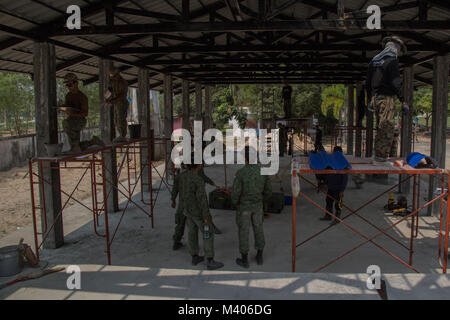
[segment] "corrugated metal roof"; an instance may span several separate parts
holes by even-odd
[[[0,24],[24,31],[29,31],[52,21],[61,20],[65,15],[67,6],[74,4],[84,7],[97,3],[97,0],[3,0],[0,4]],[[58,71],[57,75],[62,77],[68,71],[77,73],[81,80],[93,81],[97,78],[98,68],[98,57],[79,58],[87,53],[56,46],[57,65],[77,59],[77,63]],[[0,70],[33,73],[33,41],[24,40],[0,52]],[[86,35],[82,36],[60,36],[53,39],[94,52],[99,52],[109,45],[128,37],[128,35]],[[118,6],[143,11],[157,12],[169,15],[181,15],[181,0],[122,0]],[[274,19],[305,19],[315,15],[322,18],[320,6],[324,3],[333,8],[337,5],[335,0],[322,0],[318,3],[308,2],[299,2],[282,11],[282,15]],[[450,46],[450,32],[446,30],[437,30],[430,32],[417,33],[414,37],[403,32],[406,43],[410,45],[420,43],[422,37],[426,37],[431,41]],[[200,40],[205,33],[185,33],[181,32],[166,37],[162,36],[158,38],[159,47],[201,45],[176,39],[172,36],[186,37]],[[164,20],[155,18],[119,13],[115,13],[115,25],[138,24],[154,24]],[[383,18],[390,20],[407,20],[418,19],[418,8],[410,8],[399,11],[385,12]],[[256,33],[235,31],[230,39],[232,44],[239,43],[238,38],[250,44],[262,44],[264,39]],[[252,19],[258,10],[258,0],[244,0],[240,1],[243,20]],[[155,61],[171,61],[184,57],[205,62],[205,55],[193,52],[189,52],[184,55],[180,53],[175,53],[158,56]],[[308,30],[294,30],[277,43],[292,45],[313,32]],[[105,11],[101,10],[95,14],[83,17],[83,25],[105,25]],[[433,20],[450,20],[450,12],[434,6],[428,10],[428,19]],[[153,47],[153,35],[150,34],[121,47]],[[345,0],[346,9],[351,11],[364,10],[368,5],[367,0]],[[222,0],[190,0],[190,11],[194,12]],[[123,73],[128,80],[135,81],[138,71],[136,66],[115,62],[118,67],[126,67]],[[149,54],[115,54],[114,57],[134,63],[143,58],[148,58]],[[382,7],[405,4],[412,1],[374,0],[369,3]],[[221,21],[221,16],[232,21],[233,17],[224,1],[216,11],[220,15],[215,21]],[[416,73],[423,75],[428,80],[433,76],[428,72],[430,61],[415,67]],[[372,35],[368,34],[364,37],[363,43],[378,44],[383,36],[379,31]],[[360,55],[359,40],[345,38],[334,43],[355,44],[354,55]],[[349,59],[349,63],[353,63],[350,56],[344,52],[326,52],[326,57]],[[215,37],[215,45],[225,45],[228,43],[226,34],[221,34]],[[429,57],[432,52],[411,53],[411,57],[418,59]],[[283,5],[286,0],[271,0],[271,10]],[[344,32],[340,31],[338,35],[356,35],[364,31],[349,30]],[[0,32],[0,45],[3,41],[13,38],[11,34]],[[192,21],[205,22],[209,21],[209,15],[205,14]],[[152,63],[150,68],[162,71],[169,65],[155,65]],[[224,57],[226,53],[217,52],[210,55],[210,59]],[[256,58],[265,56],[263,52],[242,55]],[[162,76],[160,72],[152,77],[154,83],[162,80]],[[302,43],[316,43],[316,36],[314,35]],[[328,12],[328,19],[335,19],[338,15],[334,12]],[[336,34],[327,32],[329,41],[334,41]],[[300,52],[291,52],[292,56],[300,57],[304,54]],[[193,65],[179,66],[184,68],[199,66],[203,63],[197,63]],[[370,51],[365,53],[367,57],[373,56],[377,51]],[[278,53],[276,57],[289,57],[284,53]],[[283,33],[273,33],[278,36]]]

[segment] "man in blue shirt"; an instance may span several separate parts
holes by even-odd
[[[343,197],[348,181],[348,174],[326,174],[326,181],[328,188],[326,200],[326,210],[333,214],[333,202],[335,205],[335,216],[339,218],[341,214],[342,208],[342,201]],[[332,216],[325,212],[325,216],[319,219],[325,221],[332,220]],[[333,152],[342,152],[342,148],[338,146],[334,146]],[[333,224],[339,223],[338,219],[334,219]]]

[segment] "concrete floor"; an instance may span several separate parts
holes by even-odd
[[[278,300],[306,300],[311,299],[334,300],[352,299],[365,300],[381,300],[376,290],[367,289],[366,284],[367,274],[295,273],[266,272],[212,271],[185,269],[176,269],[89,265],[81,265],[81,290],[68,290],[66,284],[69,274],[62,272],[42,278],[13,285],[0,291],[0,299],[5,300],[34,299],[75,300],[101,300],[179,299]],[[446,275],[402,274],[383,274],[386,283],[388,299],[447,299],[450,292],[450,280]]]
[[[151,229],[150,219],[132,204],[127,211],[111,247],[113,266],[106,266],[105,240],[94,235],[92,217],[82,206],[75,204],[66,210],[64,216],[66,244],[57,250],[42,250],[41,259],[51,265],[83,265],[86,292],[66,292],[65,281],[68,275],[61,273],[18,284],[0,291],[0,297],[13,299],[42,297],[59,299],[72,298],[112,298],[116,299],[133,298],[193,298],[266,299],[337,298],[378,299],[377,294],[365,288],[366,270],[369,265],[378,265],[392,288],[388,293],[390,297],[405,298],[446,298],[450,292],[450,283],[447,275],[438,275],[442,272],[437,259],[437,240],[439,221],[434,217],[420,217],[419,235],[414,242],[414,267],[425,275],[418,275],[372,244],[366,244],[335,263],[322,270],[320,274],[309,274],[319,267],[362,242],[363,238],[341,224],[334,227],[303,246],[297,249],[297,274],[291,274],[291,206],[286,206],[281,214],[271,214],[265,221],[266,248],[264,266],[258,266],[254,260],[255,250],[250,251],[250,270],[244,270],[235,264],[235,259],[238,255],[237,230],[234,211],[211,210],[214,221],[224,234],[215,236],[216,260],[224,262],[226,267],[213,273],[204,271],[206,265],[191,266],[189,253],[185,246],[176,252],[171,250],[175,209],[170,208],[170,197],[168,189],[164,187],[159,194],[155,209],[155,228]],[[297,202],[297,242],[303,240],[329,224],[318,219],[323,213],[300,197]],[[355,189],[351,179],[343,201],[352,208],[357,208],[365,201],[388,188],[386,185],[366,182],[361,190]],[[399,219],[384,213],[383,207],[387,200],[385,195],[360,213],[379,227],[383,228]],[[384,235],[374,240],[407,262],[409,252]],[[32,241],[31,226],[0,240],[0,246],[16,243],[22,235],[30,245]],[[409,222],[403,222],[391,230],[390,234],[407,246],[409,243]],[[365,235],[375,235],[378,231],[354,216],[344,220]],[[205,172],[219,185],[225,185],[223,166],[205,167]],[[302,182],[302,191],[320,204],[324,205],[325,197]],[[283,189],[286,195],[290,192],[290,180],[288,176],[281,182],[272,182],[274,192]],[[239,166],[235,165],[227,167],[227,178],[229,187]],[[109,215],[111,227],[113,231],[121,216],[120,212]],[[199,295],[195,288],[208,286],[207,294]],[[280,172],[289,164],[289,158],[282,158]],[[393,176],[388,183],[396,184],[397,176]],[[0,277],[0,283],[10,280]],[[146,283],[155,283],[159,286],[148,286]],[[213,187],[207,186],[207,192],[211,191]],[[426,190],[422,189],[422,195],[427,195]],[[102,220],[100,230],[105,226]]]

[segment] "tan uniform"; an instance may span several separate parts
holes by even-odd
[[[68,137],[70,145],[73,147],[75,145],[80,144],[80,133],[82,129],[86,126],[86,118],[88,114],[88,98],[83,92],[79,91],[77,93],[73,93],[69,92],[66,96],[64,106],[67,107],[79,110],[79,112],[68,116],[63,122],[63,128]]]
[[[118,80],[112,80],[111,83],[112,89],[112,93],[114,98],[116,97],[123,96],[124,98],[114,103],[114,120],[115,126],[118,132],[121,137],[125,137],[127,134],[127,113],[129,104],[126,97],[128,90],[128,82],[122,78]]]

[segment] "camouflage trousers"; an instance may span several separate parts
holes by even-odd
[[[285,116],[285,118],[291,118],[291,110],[292,106],[291,99],[284,99],[284,103],[283,105]]]
[[[114,120],[115,126],[118,132],[121,137],[126,137],[127,133],[127,120],[128,102],[126,101],[122,101],[124,102],[119,102],[114,105]]]
[[[249,235],[250,225],[252,226],[254,235],[255,245],[255,250],[263,250],[265,246],[265,241],[263,228],[264,214],[262,208],[251,211],[237,211],[236,218],[236,222],[238,227],[239,245],[239,250],[241,254],[247,254],[249,251]]]
[[[80,133],[81,131],[86,125],[87,120],[84,118],[70,117],[65,118],[62,123],[64,132],[67,134],[71,148],[75,145],[80,144]]]
[[[202,218],[198,217],[187,216],[186,221],[188,229],[188,246],[191,256],[199,255],[199,240],[198,238],[199,230],[202,235],[203,239],[205,258],[214,258],[214,228],[211,223],[209,230],[209,238],[205,240],[204,227],[204,223]],[[212,221],[210,216],[210,221]]]
[[[178,209],[175,215],[175,231],[173,236],[173,240],[176,242],[180,242],[184,234],[185,227],[186,223],[186,216],[180,211]]]
[[[287,141],[283,139],[280,138],[279,141],[279,154],[280,156],[284,156],[285,151],[286,153],[287,145]]]
[[[394,117],[394,112],[395,102],[393,96],[382,96],[380,95],[373,98],[372,102],[374,107],[377,119],[377,130],[375,142],[375,156],[379,158],[385,158],[389,157],[394,146],[393,147],[394,142],[395,126],[393,119]]]

